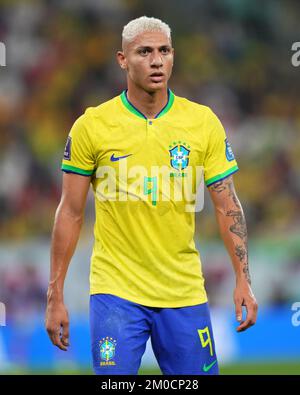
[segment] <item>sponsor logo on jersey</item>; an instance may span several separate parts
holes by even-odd
[[[132,155],[133,154],[128,154],[123,156],[119,156],[119,157],[114,156],[114,153],[113,153],[110,158],[111,161],[120,161],[118,160],[126,158],[128,157]]]

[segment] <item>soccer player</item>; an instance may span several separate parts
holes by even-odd
[[[69,343],[69,320],[63,297],[63,286],[68,267],[79,237],[88,190],[91,183],[95,196],[96,219],[94,231],[95,240],[90,269],[90,324],[93,365],[96,374],[137,374],[147,341],[150,337],[154,353],[163,374],[218,374],[218,365],[210,316],[199,254],[194,245],[194,212],[189,208],[195,204],[194,194],[188,193],[189,184],[194,192],[199,185],[197,170],[201,169],[214,206],[221,234],[231,259],[236,277],[234,300],[239,333],[245,330],[256,322],[257,304],[251,289],[248,263],[247,232],[244,214],[234,187],[232,174],[239,169],[221,122],[210,108],[175,95],[167,85],[173,68],[174,53],[169,26],[160,20],[143,16],[131,21],[124,27],[122,35],[122,51],[117,52],[117,60],[127,77],[127,89],[109,101],[88,109],[75,122],[68,137],[62,162],[63,178],[62,198],[56,213],[51,246],[51,267],[46,316],[46,327],[52,343],[62,350],[67,350]],[[246,318],[242,318],[242,305],[246,308]]]

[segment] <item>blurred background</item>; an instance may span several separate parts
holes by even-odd
[[[195,239],[201,255],[215,334],[216,346],[222,373],[241,373],[300,374],[300,327],[291,306],[300,299],[300,67],[294,67],[291,62],[293,42],[300,41],[299,28],[300,3],[296,1],[256,0],[163,0],[93,0],[5,1],[0,2],[0,41],[6,45],[6,66],[0,68],[0,300],[6,306],[6,326],[0,326],[0,373],[91,373],[88,315],[89,287],[88,280],[94,218],[93,195],[89,195],[85,222],[76,253],[70,267],[65,287],[65,299],[71,318],[71,347],[67,354],[51,346],[44,328],[44,316],[49,268],[50,237],[55,211],[60,198],[62,176],[60,166],[67,135],[74,121],[89,106],[95,106],[119,94],[125,87],[125,77],[116,62],[115,53],[120,48],[122,27],[130,20],[143,15],[158,17],[171,26],[175,51],[175,67],[169,86],[176,95],[210,106],[222,120],[241,170],[234,177],[237,192],[243,206],[248,226],[250,267],[254,291],[260,307],[257,324],[246,332],[237,335],[233,301],[234,275],[228,255],[220,238],[212,206],[207,194],[204,211],[197,213],[197,229]],[[160,373],[149,342],[139,373]]]

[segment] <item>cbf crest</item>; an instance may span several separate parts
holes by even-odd
[[[101,361],[100,362],[100,366],[115,365],[116,365],[115,361],[113,360],[115,356],[116,342],[117,341],[112,338],[107,336],[106,338],[102,338],[99,343],[100,351],[100,357]]]
[[[191,147],[184,142],[182,144],[181,141],[177,141],[179,142],[173,142],[173,149],[171,145],[168,147],[172,149],[169,150],[170,156],[170,162],[172,167],[180,171],[183,170],[188,166],[189,162],[189,155],[190,151],[189,148]]]

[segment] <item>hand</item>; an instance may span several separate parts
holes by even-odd
[[[256,301],[255,297],[249,284],[246,280],[238,280],[236,287],[234,291],[234,299],[236,315],[236,319],[241,323],[236,329],[238,333],[244,331],[255,324],[257,317],[258,305]],[[246,306],[247,315],[245,321],[242,321],[242,306]]]
[[[45,321],[45,326],[48,333],[50,339],[52,343],[63,351],[67,351],[67,347],[69,346],[69,323],[68,312],[63,302],[48,302],[47,307]]]

